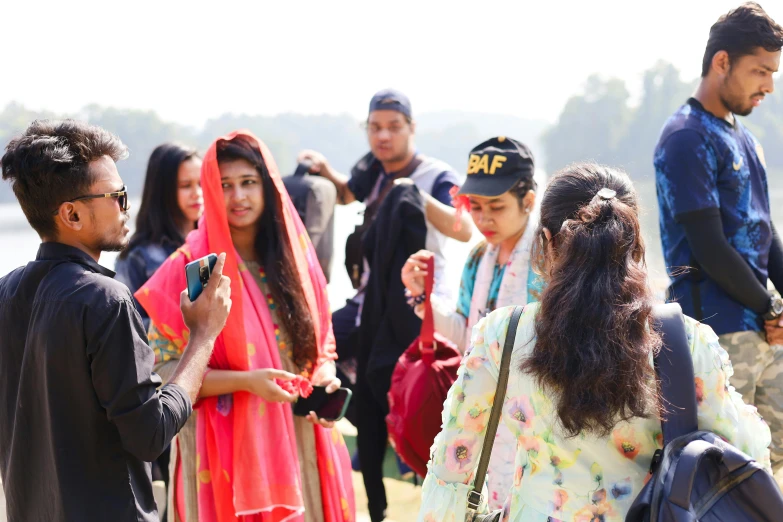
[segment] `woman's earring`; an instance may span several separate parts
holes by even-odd
[[[531,210],[530,207],[526,207],[525,210],[526,213],[530,213]]]

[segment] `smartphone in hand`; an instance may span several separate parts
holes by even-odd
[[[192,303],[202,292],[209,279],[217,261],[217,254],[210,254],[204,257],[187,264],[185,267],[188,295]]]
[[[343,418],[347,410],[352,394],[351,390],[346,388],[341,388],[330,394],[326,394],[326,388],[321,386],[313,386],[313,392],[306,398],[300,397],[295,404],[293,410],[294,415],[306,417],[311,411],[316,413],[318,418],[328,421],[337,421]]]

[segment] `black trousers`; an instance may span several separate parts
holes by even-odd
[[[360,357],[356,387],[357,440],[359,459],[365,488],[368,500],[368,506],[371,522],[380,522],[384,520],[387,506],[387,501],[385,487],[383,481],[383,464],[388,443],[388,435],[385,418],[389,411],[389,406],[385,396],[377,397],[377,389],[385,383],[385,390],[389,389],[394,367],[373,372],[372,379],[372,388],[366,374],[366,368]]]
[[[359,304],[349,299],[345,307],[334,312],[332,316],[336,345],[339,361],[344,361],[356,358],[356,381],[353,387],[353,397],[346,417],[357,429],[358,434],[357,441],[359,459],[368,501],[368,508],[372,522],[380,522],[384,520],[387,503],[385,488],[383,482],[383,465],[388,442],[388,436],[385,419],[389,409],[385,394],[377,392],[379,388],[389,390],[393,366],[386,371],[372,373],[372,387],[367,376],[367,354],[358,348],[356,320],[359,309]],[[351,386],[347,378],[343,375],[338,366],[338,376],[343,382],[343,386]]]

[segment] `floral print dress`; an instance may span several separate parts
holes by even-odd
[[[600,437],[584,434],[569,439],[560,433],[554,403],[531,377],[515,370],[535,345],[535,318],[540,305],[533,303],[527,305],[519,323],[512,360],[512,369],[504,402],[502,420],[518,440],[513,483],[504,506],[506,520],[513,522],[622,522],[634,499],[648,478],[653,453],[662,447],[661,423],[654,418],[619,422],[609,437]],[[433,444],[429,471],[423,486],[419,522],[463,522],[466,512],[466,500],[474,479],[496,389],[502,348],[513,308],[497,309],[474,328],[470,353],[465,358],[444,405],[442,430]],[[699,427],[716,433],[769,469],[770,430],[752,406],[746,405],[728,381],[733,372],[727,354],[710,328],[686,317],[686,330],[692,352],[696,378]]]

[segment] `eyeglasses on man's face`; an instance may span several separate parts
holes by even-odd
[[[394,121],[385,126],[375,122],[369,122],[369,121],[362,124],[363,127],[370,136],[375,136],[386,130],[390,135],[395,136],[402,133],[410,126],[410,122],[404,121]]]
[[[127,194],[127,187],[123,185],[122,189],[120,191],[93,195],[84,195],[65,201],[60,204],[67,202],[73,202],[81,200],[86,200],[104,198],[117,198],[121,211],[128,211],[130,207]],[[56,215],[59,209],[59,205],[58,208],[53,211],[53,215]]]

